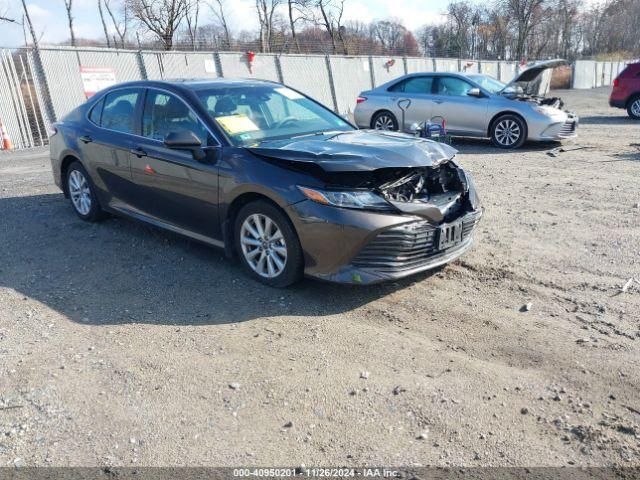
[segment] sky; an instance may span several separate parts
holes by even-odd
[[[448,0],[346,0],[344,19],[368,22],[392,17],[399,19],[411,30],[417,30],[422,24],[442,21]],[[27,6],[37,34],[42,36],[42,43],[56,43],[68,40],[69,34],[63,0],[27,0]],[[74,0],[74,30],[77,37],[105,40],[97,7],[97,0]],[[237,31],[258,29],[257,20],[254,10],[255,0],[226,0],[228,21],[232,30]],[[0,24],[0,47],[15,47],[24,44],[23,28],[18,25]],[[20,0],[0,0],[0,11],[6,11],[8,17],[22,18],[22,8]],[[210,14],[205,6],[201,23],[205,23]],[[111,33],[115,33],[111,27]]]

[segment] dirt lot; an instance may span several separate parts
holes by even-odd
[[[460,160],[474,175],[487,209],[473,251],[441,272],[368,288],[336,286],[309,280],[287,290],[268,289],[246,278],[237,264],[216,251],[173,235],[118,218],[93,225],[81,222],[53,184],[46,152],[0,155],[0,465],[213,465],[217,466],[458,465],[636,465],[640,464],[640,282],[621,294],[621,288],[633,275],[640,280],[640,148],[640,125],[606,104],[608,89],[559,92],[582,118],[578,143],[592,147],[549,157],[545,152],[556,145],[532,145],[513,153],[498,151],[484,141],[459,140]]]

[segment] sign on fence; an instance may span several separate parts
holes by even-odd
[[[80,69],[81,77],[86,98],[89,98],[99,91],[116,84],[116,78],[114,69],[109,67],[87,67],[81,66]]]

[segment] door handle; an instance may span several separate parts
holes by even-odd
[[[437,104],[441,104],[445,101],[441,100],[435,100],[433,101]]]
[[[90,143],[93,141],[91,137],[86,135],[84,136],[80,136],[79,139],[80,140],[85,144]]]
[[[141,158],[147,156],[147,153],[142,148],[138,147],[137,148],[131,149],[130,152],[131,153],[135,155],[139,158]]]

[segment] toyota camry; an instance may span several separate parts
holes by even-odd
[[[249,275],[271,286],[284,287],[306,276],[336,282],[364,284],[399,278],[445,264],[463,254],[473,243],[474,229],[482,213],[474,182],[454,159],[456,151],[449,146],[394,132],[362,131],[322,105],[295,90],[273,82],[252,80],[208,80],[140,81],[116,85],[97,94],[56,123],[49,145],[54,179],[82,220],[94,222],[109,214],[127,216],[224,249],[228,256],[237,256]]]
[[[496,147],[508,149],[519,148],[526,140],[541,141],[556,141],[576,137],[578,118],[574,113],[563,110],[564,102],[558,97],[545,97],[549,89],[552,68],[564,65],[566,61],[558,59],[535,63],[526,67],[509,83],[505,84],[488,75],[445,72],[412,73],[399,78],[371,90],[362,92],[358,98],[354,115],[358,126],[383,130],[409,130],[412,124],[421,124],[435,117],[445,118],[447,131],[451,134],[461,136],[490,137]]]

